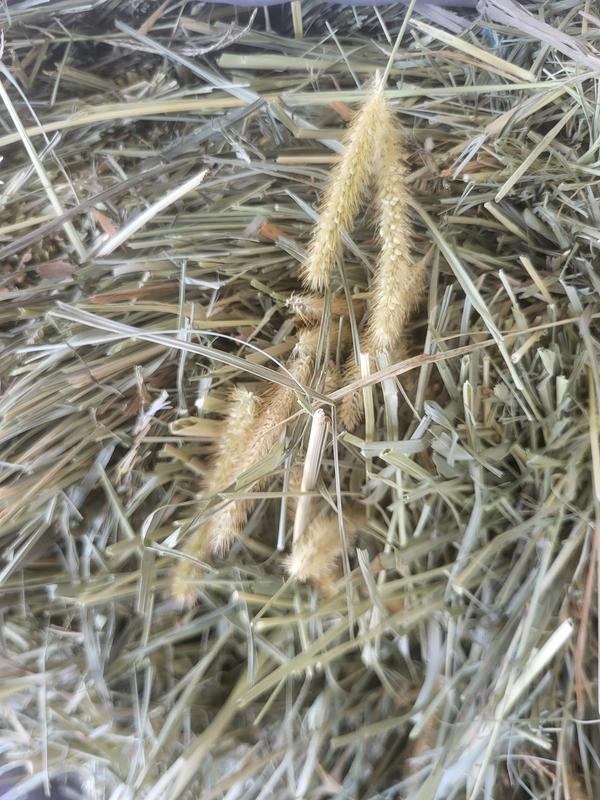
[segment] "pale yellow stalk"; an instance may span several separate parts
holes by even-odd
[[[294,521],[293,536],[293,543],[297,542],[302,536],[311,515],[310,511],[312,502],[311,494],[315,489],[319,475],[322,460],[330,429],[330,419],[321,407],[313,414],[309,438],[307,445],[303,468],[303,474],[300,488],[302,493],[298,500]]]
[[[342,230],[350,230],[366,193],[372,168],[373,144],[385,113],[385,100],[379,84],[360,110],[356,114],[347,131],[345,152],[332,171],[323,197],[320,217],[315,229],[302,270],[302,276],[305,286],[312,291],[323,291],[329,284],[331,275],[342,249]]]

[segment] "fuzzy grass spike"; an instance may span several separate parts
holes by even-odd
[[[237,468],[232,480],[236,479],[267,456],[283,435],[286,422],[293,413],[296,403],[296,392],[293,388],[278,385],[265,393],[260,399],[252,428],[237,448],[236,457]],[[215,554],[222,555],[227,552],[246,522],[253,506],[253,500],[241,499],[230,503],[208,522],[210,547]],[[300,335],[298,343],[287,366],[287,372],[301,385],[308,383],[314,367],[315,349],[314,343],[316,338],[311,328]]]
[[[423,271],[411,265],[411,247],[413,234],[409,211],[409,193],[406,184],[407,167],[402,131],[389,106],[385,102],[384,111],[380,116],[376,142],[375,177],[377,200],[380,249],[375,271],[368,331],[369,335],[369,349],[391,351],[397,344],[412,312],[420,300],[423,282]]]
[[[294,542],[291,553],[286,560],[286,568],[290,577],[301,582],[309,582],[326,595],[331,595],[333,591],[333,583],[339,572],[339,563],[343,553],[339,529],[339,520],[336,514],[325,512],[318,515],[310,522],[299,539]],[[355,540],[359,525],[355,518],[347,518],[345,522],[346,546],[350,547]]]
[[[332,171],[322,201],[320,218],[315,229],[302,270],[303,283],[309,291],[322,292],[329,284],[332,272],[342,249],[342,230],[350,230],[366,194],[372,169],[373,143],[386,113],[385,102],[381,87],[377,85],[364,105],[356,114],[347,132],[346,149],[340,160]]]
[[[230,484],[235,479],[240,448],[243,447],[256,423],[256,413],[258,405],[258,397],[244,388],[235,387],[232,394],[224,433],[220,440],[205,493],[210,496],[215,494]],[[193,578],[199,574],[199,569],[193,561],[181,560],[176,566],[172,581],[171,592],[174,598],[182,605],[189,605],[194,600]],[[210,556],[210,534],[212,521],[202,525],[194,531],[184,549],[185,553],[201,561],[206,561]]]
[[[314,293],[293,293],[287,301],[287,305],[302,321],[313,324],[321,322],[325,311],[325,299],[322,295]],[[335,294],[330,299],[329,311],[333,319],[344,317],[347,319],[350,313],[346,299],[343,295]],[[358,299],[352,298],[352,303],[356,311],[362,313],[363,305],[363,301]]]

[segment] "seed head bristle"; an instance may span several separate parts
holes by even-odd
[[[192,560],[180,559],[173,571],[170,583],[170,594],[180,608],[192,607],[196,600],[196,591],[194,585],[203,573],[202,568]],[[192,533],[184,549],[185,553],[192,556],[199,561],[206,562],[210,560],[210,546],[209,548],[207,525],[202,525]]]
[[[295,293],[290,296],[287,302],[288,306],[302,321],[314,324],[321,322],[325,309],[325,298],[321,295],[314,293]],[[332,318],[349,317],[349,308],[345,297],[339,293],[331,297],[329,309]],[[354,307],[360,309],[362,305],[362,301],[353,301]]]
[[[258,396],[244,388],[237,387],[232,390],[230,405],[224,435],[220,438],[216,455],[207,487],[207,493],[212,494],[229,485],[235,478],[240,449],[244,447],[255,423],[255,418],[259,403]]]
[[[286,386],[277,385],[266,392],[259,400],[251,429],[243,443],[238,447],[236,455],[236,470],[231,480],[236,479],[267,456],[283,435],[286,422],[293,413],[296,402],[296,391]],[[222,555],[227,552],[245,524],[254,504],[250,499],[234,500],[213,516],[208,523],[210,545],[214,554]],[[312,332],[307,331],[305,335],[301,335],[287,367],[287,372],[301,385],[307,384],[313,371],[315,351],[312,341]]]
[[[403,771],[406,778],[420,772],[422,770],[424,762],[430,761],[435,755],[435,744],[440,725],[438,718],[433,714],[427,721],[417,737],[409,740],[408,744],[403,754],[403,760],[404,762]]]
[[[358,389],[346,395],[341,399],[338,410],[340,420],[345,429],[350,432],[354,431],[360,423],[363,417],[364,411],[362,390]],[[353,355],[348,361],[344,370],[343,381],[344,384],[352,383],[361,377],[360,368]]]
[[[212,553],[218,556],[222,556],[227,553],[236,538],[240,533],[247,521],[253,506],[253,500],[245,498],[233,500],[213,516],[207,524],[210,547]]]
[[[364,105],[356,114],[347,132],[346,150],[332,171],[322,201],[320,218],[315,228],[302,271],[303,284],[311,291],[323,291],[328,284],[336,262],[341,253],[342,231],[351,228],[366,193],[372,168],[373,142],[385,113],[385,102],[381,87],[377,85]]]
[[[342,373],[340,369],[335,362],[329,360],[327,365],[323,390],[324,394],[330,394],[341,386],[343,378]]]
[[[256,395],[244,388],[236,387],[232,392],[223,434],[219,440],[205,489],[206,494],[213,495],[235,480],[240,449],[244,447],[252,430],[259,401]],[[193,580],[201,575],[201,570],[194,562],[182,559],[176,564],[171,583],[171,594],[181,605],[188,606],[193,603],[195,596]],[[184,552],[200,561],[207,561],[210,555],[210,523],[204,523],[192,533],[185,545]]]
[[[310,522],[299,539],[294,543],[292,551],[285,563],[287,571],[291,578],[303,582],[310,582],[326,594],[331,594],[333,582],[338,574],[339,564],[342,554],[342,545],[340,537],[338,515],[328,512],[318,515]],[[360,522],[355,518],[348,518],[345,522],[346,545],[350,547],[354,542]]]
[[[405,327],[411,313],[419,302],[423,283],[423,271],[411,266],[412,227],[409,214],[409,195],[406,183],[407,166],[401,129],[386,102],[384,113],[380,114],[378,135],[376,141],[375,179],[377,191],[377,198],[380,250],[375,270],[368,330],[369,349],[390,351],[395,347]]]
[[[568,786],[570,800],[586,800],[589,796],[583,777],[572,773],[571,768],[565,773],[566,782]]]

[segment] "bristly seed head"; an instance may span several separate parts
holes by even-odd
[[[382,116],[385,112],[385,101],[380,86],[376,86],[365,104],[356,114],[348,130],[346,140],[346,150],[331,173],[323,198],[320,217],[315,229],[302,270],[303,284],[311,291],[323,291],[329,284],[331,275],[342,249],[342,230],[350,230],[366,194],[372,169],[373,141],[377,134]]]
[[[233,482],[236,476],[240,448],[244,447],[255,424],[255,416],[258,405],[258,397],[244,388],[236,388],[232,392],[223,434],[219,441],[208,482],[205,489],[206,494],[213,495]],[[191,605],[195,597],[192,580],[202,572],[193,561],[182,559],[176,565],[171,584],[171,595],[182,605]],[[210,558],[213,519],[197,528],[191,535],[184,549],[185,553],[200,561],[206,561]],[[217,517],[224,512],[218,512]]]
[[[317,515],[309,524],[300,539],[295,542],[291,553],[285,561],[286,568],[291,578],[304,582],[310,582],[326,594],[332,593],[333,582],[338,572],[339,561],[343,554],[338,515],[328,512]],[[359,518],[349,516],[345,521],[346,546],[350,547],[354,543],[360,522]]]
[[[391,351],[398,343],[411,313],[419,302],[423,283],[422,270],[412,266],[411,250],[413,234],[409,211],[409,193],[406,183],[407,166],[401,128],[392,113],[389,105],[385,104],[385,110],[380,119],[380,127],[376,140],[375,176],[379,222],[380,251],[375,270],[368,330],[369,350]]]

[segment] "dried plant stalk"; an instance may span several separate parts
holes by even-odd
[[[330,420],[322,409],[317,409],[313,416],[309,440],[307,447],[300,490],[304,493],[298,500],[294,521],[293,542],[297,542],[302,537],[310,515],[311,496],[306,493],[315,488],[330,424]]]
[[[299,498],[303,473],[303,465],[296,463],[291,467],[288,487],[289,495],[287,499],[287,513],[292,518],[295,516],[298,505]]]
[[[286,560],[286,568],[290,577],[302,582],[309,582],[325,594],[330,595],[333,591],[333,583],[339,572],[339,562],[343,554],[340,536],[338,514],[325,512],[316,516],[308,525],[299,539],[293,543],[292,551]],[[352,515],[345,519],[346,546],[350,547],[355,540],[361,521],[360,515]]]
[[[302,276],[305,286],[312,291],[323,291],[329,283],[331,274],[341,251],[342,243],[341,234],[344,229],[350,229],[359,210],[367,189],[372,166],[373,144],[386,113],[385,101],[380,85],[377,85],[367,101],[355,116],[347,132],[346,149],[340,160],[332,171],[323,198],[320,218],[315,229],[302,270]]]
[[[375,178],[376,182],[380,247],[374,278],[371,309],[368,327],[369,349],[390,351],[397,345],[411,313],[419,302],[423,284],[423,270],[411,266],[411,246],[413,233],[409,213],[409,195],[406,183],[407,165],[401,129],[387,102],[378,122],[379,126],[376,142]]]

